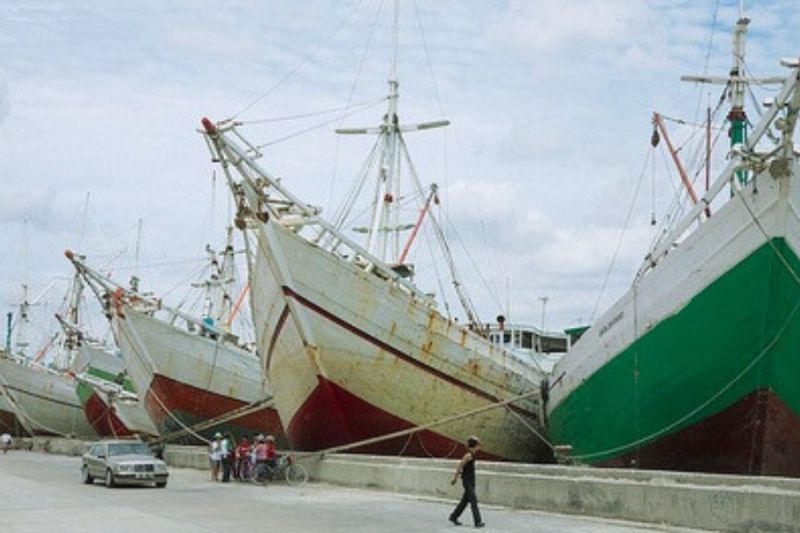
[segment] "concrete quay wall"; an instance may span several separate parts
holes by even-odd
[[[600,469],[587,467],[480,462],[477,471],[477,491],[481,502],[511,507],[722,531],[800,533],[800,479],[706,474],[620,469]],[[454,488],[449,482],[456,465],[456,460],[401,458],[340,454],[330,454],[325,456],[297,454],[298,461],[308,469],[312,479],[338,485],[452,499],[459,499],[461,490],[459,482]],[[204,469],[210,468],[205,447],[167,445],[163,458],[173,467]],[[64,439],[38,437],[20,442],[20,447],[69,455],[80,455],[87,449],[88,443]]]
[[[795,532],[800,531],[800,480],[781,478],[762,478],[739,476],[724,476],[656,471],[639,471],[548,465],[527,465],[481,462],[478,469],[477,490],[480,501],[512,507],[714,530]],[[318,463],[314,473],[314,479],[343,485],[373,488],[440,497],[457,497],[460,491],[448,485],[457,461],[405,459],[331,455]]]

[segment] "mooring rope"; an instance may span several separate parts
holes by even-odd
[[[162,442],[188,434],[207,444],[211,442],[197,432],[229,421],[237,419],[270,406],[274,404],[272,397],[263,398],[222,414],[217,417],[205,420],[190,426],[186,424],[168,408],[157,392],[151,387],[149,392],[165,413],[183,429],[158,437],[154,442]],[[123,335],[125,330],[129,330],[136,355],[140,356],[140,350],[148,351],[133,323],[128,320],[128,328],[118,328]],[[147,362],[152,364],[152,356],[147,352]],[[153,366],[147,365],[151,372],[155,373]],[[122,317],[118,320],[127,320]]]
[[[337,453],[370,445],[418,433],[434,427],[477,415],[495,409],[508,406],[513,403],[540,394],[539,390],[531,391],[503,400],[486,405],[457,414],[448,416],[428,423],[419,425],[382,435],[365,439],[351,443],[339,445],[316,451],[306,451],[294,452],[299,457],[322,456],[326,454]],[[552,449],[552,445],[543,436],[536,434]]]
[[[31,416],[22,406],[16,397],[9,392],[8,385],[0,372],[0,388],[14,410],[16,415],[23,427],[27,431],[33,436],[42,430],[49,432],[55,435],[67,438],[74,438],[74,435],[57,430],[43,423],[39,420]],[[45,369],[37,370],[32,367],[24,365],[20,365],[32,371],[49,372]],[[18,364],[11,360],[12,364]],[[24,391],[19,392],[30,394]]]

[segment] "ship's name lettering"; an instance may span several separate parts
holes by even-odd
[[[622,311],[616,315],[606,324],[599,330],[598,336],[602,336],[610,329],[619,322],[621,321],[624,316],[624,312]]]

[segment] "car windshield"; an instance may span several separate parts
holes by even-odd
[[[108,452],[109,456],[131,455],[131,454],[142,455],[153,455],[147,445],[143,443],[132,442],[130,443],[112,443],[108,445]]]

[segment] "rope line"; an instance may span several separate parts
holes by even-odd
[[[291,70],[286,74],[277,82],[228,119],[232,121],[268,96],[280,86],[287,81],[303,67],[317,56],[320,51],[339,31],[358,9],[363,1],[359,0],[355,5],[339,23],[327,37],[324,41],[320,42],[312,53],[304,58]]]
[[[480,414],[495,409],[506,406],[524,399],[539,395],[539,391],[535,390],[518,395],[508,399],[486,405],[458,414],[445,417],[435,421],[382,435],[365,439],[351,443],[344,444],[331,447],[322,450],[310,452],[297,452],[298,457],[308,457],[333,453],[337,453],[386,441],[397,438],[415,434],[429,429],[438,426]]]
[[[31,416],[23,406],[16,396],[9,393],[7,383],[0,373],[0,388],[11,406],[15,408],[15,413],[23,426],[33,436],[38,431],[44,430],[58,436],[69,438],[74,438],[73,434],[63,432],[55,429],[43,423],[39,420]],[[28,366],[24,366],[34,371],[36,370]],[[28,426],[22,421],[27,421]],[[48,370],[42,370],[44,373]],[[20,392],[26,393],[25,390]]]
[[[628,228],[639,193],[652,151],[648,149],[645,159],[634,193],[632,200],[628,209],[620,236],[618,240],[611,260],[594,306],[589,319],[589,323],[593,322],[606,288],[609,281],[626,233]]]
[[[155,442],[162,442],[188,434],[207,444],[211,442],[197,432],[229,421],[237,419],[270,406],[274,402],[271,397],[257,400],[248,404],[222,414],[217,417],[205,420],[190,426],[186,424],[171,411],[156,392],[150,387],[149,392],[165,413],[182,428],[178,430],[159,437]],[[138,358],[148,366],[153,374],[152,360],[148,352],[147,361],[142,358],[141,350],[147,350],[133,324],[129,322],[129,329],[132,337],[133,343],[138,349],[133,349]],[[215,358],[219,348],[215,352]]]

